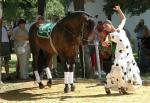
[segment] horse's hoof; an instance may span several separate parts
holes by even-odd
[[[75,86],[73,86],[75,85],[71,86],[71,90],[72,92],[75,91]]]
[[[44,88],[44,85],[40,82],[39,84],[39,88],[42,89]]]
[[[110,95],[111,93],[110,89],[105,87],[105,91],[107,95]]]
[[[49,80],[47,83],[47,85],[50,89],[52,85],[52,80]]]
[[[65,87],[64,89],[64,93],[68,93],[69,91],[69,87]]]

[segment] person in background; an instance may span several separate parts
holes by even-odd
[[[89,45],[90,54],[91,58],[92,68],[92,72],[91,76],[92,78],[96,78],[98,76],[97,63],[96,55],[95,42],[99,41],[98,40],[98,35],[100,31],[101,33],[103,29],[102,22],[103,21],[98,21],[97,25],[94,31],[94,35],[93,35],[90,37],[92,41],[92,42],[89,43],[92,45]]]
[[[105,40],[105,39],[108,34],[108,33],[105,29],[104,31],[103,22],[100,24],[99,25],[98,31],[99,29],[98,36],[97,37],[100,43],[100,56],[101,60],[99,61],[101,61],[102,69],[104,72],[104,74],[108,74],[109,73],[111,68],[110,64],[112,64],[112,61],[114,52],[113,51],[114,45],[112,42],[111,45],[107,47],[103,47],[102,44]]]
[[[144,19],[140,19],[139,23],[137,24],[134,30],[135,34],[136,32],[137,38],[138,39],[143,39],[144,37],[148,37],[149,36],[149,32],[147,26],[145,24]]]
[[[13,33],[14,37],[14,46],[17,58],[18,58],[18,62],[20,63],[18,63],[20,71],[18,72],[20,72],[19,77],[21,79],[28,79],[29,77],[28,72],[29,68],[29,64],[30,50],[29,42],[28,38],[29,40],[28,36],[28,32],[25,28],[26,21],[24,19],[20,19],[18,22],[18,24],[17,28],[15,28],[13,32],[14,34]]]
[[[120,6],[115,6],[114,10],[118,13],[121,20],[121,22],[118,27],[119,28],[115,28],[111,21],[110,20],[106,20],[103,25],[104,26],[104,30],[108,31],[109,33],[106,38],[104,44],[103,42],[103,46],[107,46],[106,47],[110,45],[109,42],[111,41],[116,43],[115,56],[114,62],[111,68],[110,74],[109,72],[106,77],[107,78],[105,86],[105,90],[107,94],[111,94],[111,90],[110,89],[116,88],[118,89],[120,94],[127,94],[127,91],[132,91],[136,89],[140,86],[142,85],[142,81],[140,75],[140,71],[135,60],[133,55],[131,46],[126,34],[124,30],[123,29],[124,26],[126,21],[126,18],[124,14],[120,8]]]
[[[149,32],[147,26],[145,24],[144,19],[140,19],[139,23],[137,24],[134,30],[135,34],[136,32],[137,42],[138,54],[139,60],[139,64],[142,65],[142,70],[145,70],[150,67],[150,63],[147,59],[145,54],[142,48],[143,41],[147,38],[149,37]]]
[[[4,18],[1,18],[2,25],[1,29],[2,27],[1,31],[2,35],[0,35],[1,36],[0,45],[0,59],[1,63],[0,70],[2,70],[2,65],[4,61],[4,66],[6,74],[6,79],[9,80],[11,79],[9,72],[9,61],[11,58],[11,54],[10,56],[11,52],[10,49],[11,51],[10,46],[10,38],[9,40],[10,36],[9,29],[6,22],[2,19]]]
[[[100,47],[99,50],[100,60],[100,64],[102,72],[103,75],[104,73],[104,75],[110,72],[111,66],[108,64],[112,61],[111,59],[112,55],[111,57],[112,53],[112,48],[110,47],[105,47],[101,46],[105,39],[108,33],[108,32],[104,30],[103,26],[103,22],[102,21],[98,21],[97,25],[94,31],[94,36],[93,34],[94,38],[93,36],[92,39],[95,38],[93,39],[98,41],[100,46],[98,47]],[[93,68],[95,76],[98,75],[97,64],[96,55],[95,46],[93,45],[90,46],[91,50],[90,48],[91,54],[92,68]]]

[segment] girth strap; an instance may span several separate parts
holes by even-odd
[[[54,44],[53,44],[51,36],[49,37],[50,41],[50,44],[53,50],[57,55],[58,53],[55,47],[54,48]]]

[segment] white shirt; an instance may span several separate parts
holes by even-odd
[[[7,32],[8,29],[5,29],[8,27],[4,28],[6,27],[2,27],[2,39],[1,37],[2,40],[0,41],[5,42],[9,42],[8,34],[8,30]]]

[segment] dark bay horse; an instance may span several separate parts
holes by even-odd
[[[74,75],[73,71],[75,67],[75,59],[76,53],[79,47],[79,46],[83,44],[83,42],[86,43],[89,41],[88,39],[91,34],[92,36],[92,34],[94,27],[94,22],[93,17],[88,14],[84,12],[74,12],[72,13],[71,13],[58,22],[57,23],[53,29],[49,38],[42,38],[37,36],[37,29],[36,25],[33,25],[30,29],[30,35],[29,37],[31,50],[33,57],[33,67],[35,76],[37,81],[39,85],[39,88],[43,88],[44,87],[40,79],[40,77],[37,70],[38,68],[38,61],[39,51],[42,50],[47,53],[47,59],[48,60],[44,61],[46,66],[45,68],[47,76],[49,81],[47,83],[50,87],[52,83],[52,78],[50,69],[48,68],[52,65],[51,60],[53,55],[59,55],[62,63],[65,69],[64,72],[64,81],[65,85],[64,92],[68,92],[69,90],[69,85],[71,85],[71,91],[74,91],[75,88],[73,80]]]

